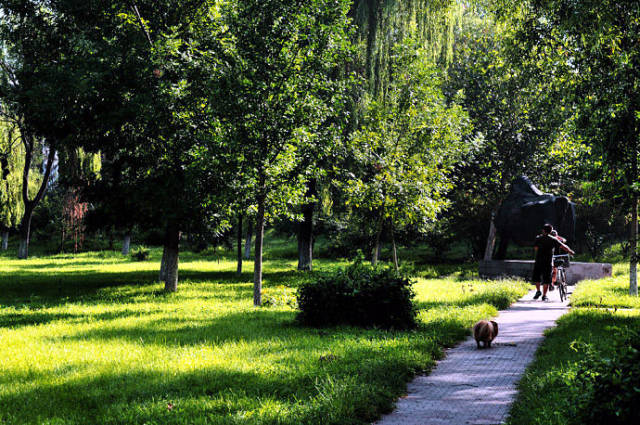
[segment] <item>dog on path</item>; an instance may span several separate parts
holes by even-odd
[[[473,336],[477,344],[477,348],[481,348],[480,342],[483,342],[484,348],[491,348],[491,343],[495,338],[498,334],[498,326],[497,322],[493,321],[481,320],[474,325],[473,330]]]

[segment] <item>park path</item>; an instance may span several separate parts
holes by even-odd
[[[490,349],[477,349],[475,340],[471,337],[454,348],[447,350],[444,357],[428,376],[418,376],[408,386],[408,395],[398,400],[396,410],[379,421],[375,425],[489,425],[505,423],[509,409],[517,394],[516,385],[534,356],[536,350],[543,339],[543,332],[554,325],[558,318],[568,311],[568,302],[560,303],[558,290],[548,293],[549,301],[532,300],[535,291],[530,292],[506,310],[500,311],[496,320],[499,325],[499,333]]]

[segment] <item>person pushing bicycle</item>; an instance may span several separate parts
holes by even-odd
[[[536,287],[536,293],[532,299],[538,299],[542,294],[542,301],[546,301],[549,286],[552,282],[553,266],[553,257],[554,251],[561,249],[572,255],[576,253],[556,237],[552,236],[553,228],[552,224],[544,224],[541,235],[537,236],[534,244],[535,254],[535,258],[532,282]],[[539,290],[542,283],[542,292]]]

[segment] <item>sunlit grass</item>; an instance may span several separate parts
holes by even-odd
[[[343,327],[326,329],[303,328],[295,323],[296,311],[287,305],[258,308],[252,306],[252,262],[245,262],[245,274],[235,275],[235,262],[227,258],[187,253],[181,257],[179,290],[174,294],[165,294],[157,280],[160,251],[153,248],[150,261],[140,263],[111,252],[48,256],[21,261],[0,255],[0,424],[234,424],[238,423],[317,424],[369,423],[391,407],[394,399],[403,393],[407,381],[417,372],[429,370],[443,349],[466,335],[473,321],[491,316],[529,289],[521,282],[508,281],[493,283],[465,279],[460,273],[449,278],[429,279],[419,278],[415,286],[420,325],[416,331],[401,332]],[[315,274],[295,271],[295,261],[273,255],[265,264],[265,291],[281,287],[289,293]],[[318,272],[332,269],[344,263],[320,260],[313,262]]]
[[[585,282],[577,287],[572,297],[571,302],[573,306],[586,307],[632,308],[640,308],[640,297],[629,295],[629,280],[628,265],[624,264],[617,264],[614,268],[613,277],[597,280]]]

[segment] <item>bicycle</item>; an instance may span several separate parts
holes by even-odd
[[[553,264],[556,269],[556,283],[555,283],[558,288],[561,302],[564,302],[567,298],[568,293],[567,290],[566,274],[565,269],[570,267],[569,254],[565,254],[561,255],[553,255]]]

